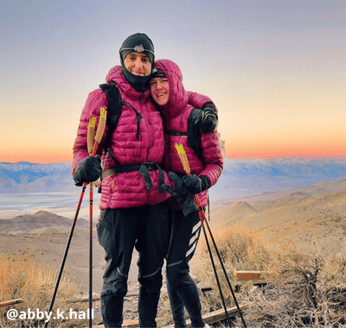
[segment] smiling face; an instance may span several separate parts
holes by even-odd
[[[168,79],[165,77],[155,77],[150,80],[150,89],[152,97],[156,103],[160,106],[167,104],[169,97],[169,86]]]
[[[131,73],[136,76],[149,76],[151,73],[151,63],[149,58],[146,54],[142,53],[133,52],[129,54],[128,54],[124,60],[124,64],[127,70]]]

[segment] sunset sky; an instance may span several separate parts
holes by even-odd
[[[73,144],[81,112],[88,94],[104,81],[109,69],[120,62],[118,52],[120,45],[128,35],[138,32],[146,33],[154,42],[156,59],[168,58],[176,62],[183,71],[185,89],[208,95],[219,108],[219,131],[226,147],[226,156],[233,158],[329,157],[346,159],[346,1],[298,0],[238,0],[160,1],[32,0],[13,0],[0,2],[1,83],[0,94],[0,162],[27,161],[45,163],[71,161]]]

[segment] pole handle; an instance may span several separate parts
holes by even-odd
[[[100,117],[98,126],[95,137],[95,141],[99,144],[100,143],[104,133],[105,129],[107,116],[107,112],[106,107],[101,107],[100,110]]]
[[[87,136],[87,149],[89,154],[91,154],[93,149],[94,143],[95,130],[96,122],[96,117],[91,117],[89,121]]]

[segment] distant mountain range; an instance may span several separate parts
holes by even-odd
[[[335,180],[346,177],[346,160],[326,159],[306,159],[299,157],[298,158],[282,159],[233,159],[225,158],[224,165],[224,169],[218,182],[210,191],[211,198],[215,200],[231,198],[239,198],[271,191],[275,191],[289,188],[291,189],[318,183],[318,182]]]
[[[0,163],[0,193],[41,192],[65,192],[76,191],[71,174],[71,163],[64,163],[42,164],[23,162],[19,162],[17,163]]]
[[[306,159],[300,158],[280,159],[236,159],[224,158],[224,169],[218,182],[210,191],[212,199],[238,198],[265,192],[289,188],[295,188],[306,185],[314,184],[323,181],[328,181],[346,177],[346,160],[326,159]],[[55,192],[67,192],[76,191],[71,174],[71,163],[40,164],[25,162],[20,162],[16,163],[0,163],[0,193]]]

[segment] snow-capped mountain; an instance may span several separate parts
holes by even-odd
[[[211,188],[210,192],[213,199],[219,199],[236,198],[271,191],[288,188],[293,188],[316,183],[323,181],[333,180],[346,177],[346,160],[324,159],[306,159],[300,158],[280,159],[236,159],[224,158],[224,169],[220,178],[217,184]],[[64,192],[77,191],[71,176],[71,163],[38,164],[25,162],[19,162],[17,163],[0,163],[0,193],[41,192]]]
[[[64,163],[42,164],[23,162],[16,163],[0,163],[0,193],[27,192],[54,192],[58,191],[60,192],[75,191],[76,187],[75,188],[71,174],[71,163]]]
[[[306,159],[298,157],[286,159],[285,158],[277,159],[236,159],[224,158],[224,169],[218,182],[210,191],[210,195],[215,199],[237,198],[266,192],[289,188],[294,188],[317,183],[323,181],[328,181],[346,177],[346,160],[326,159]]]

